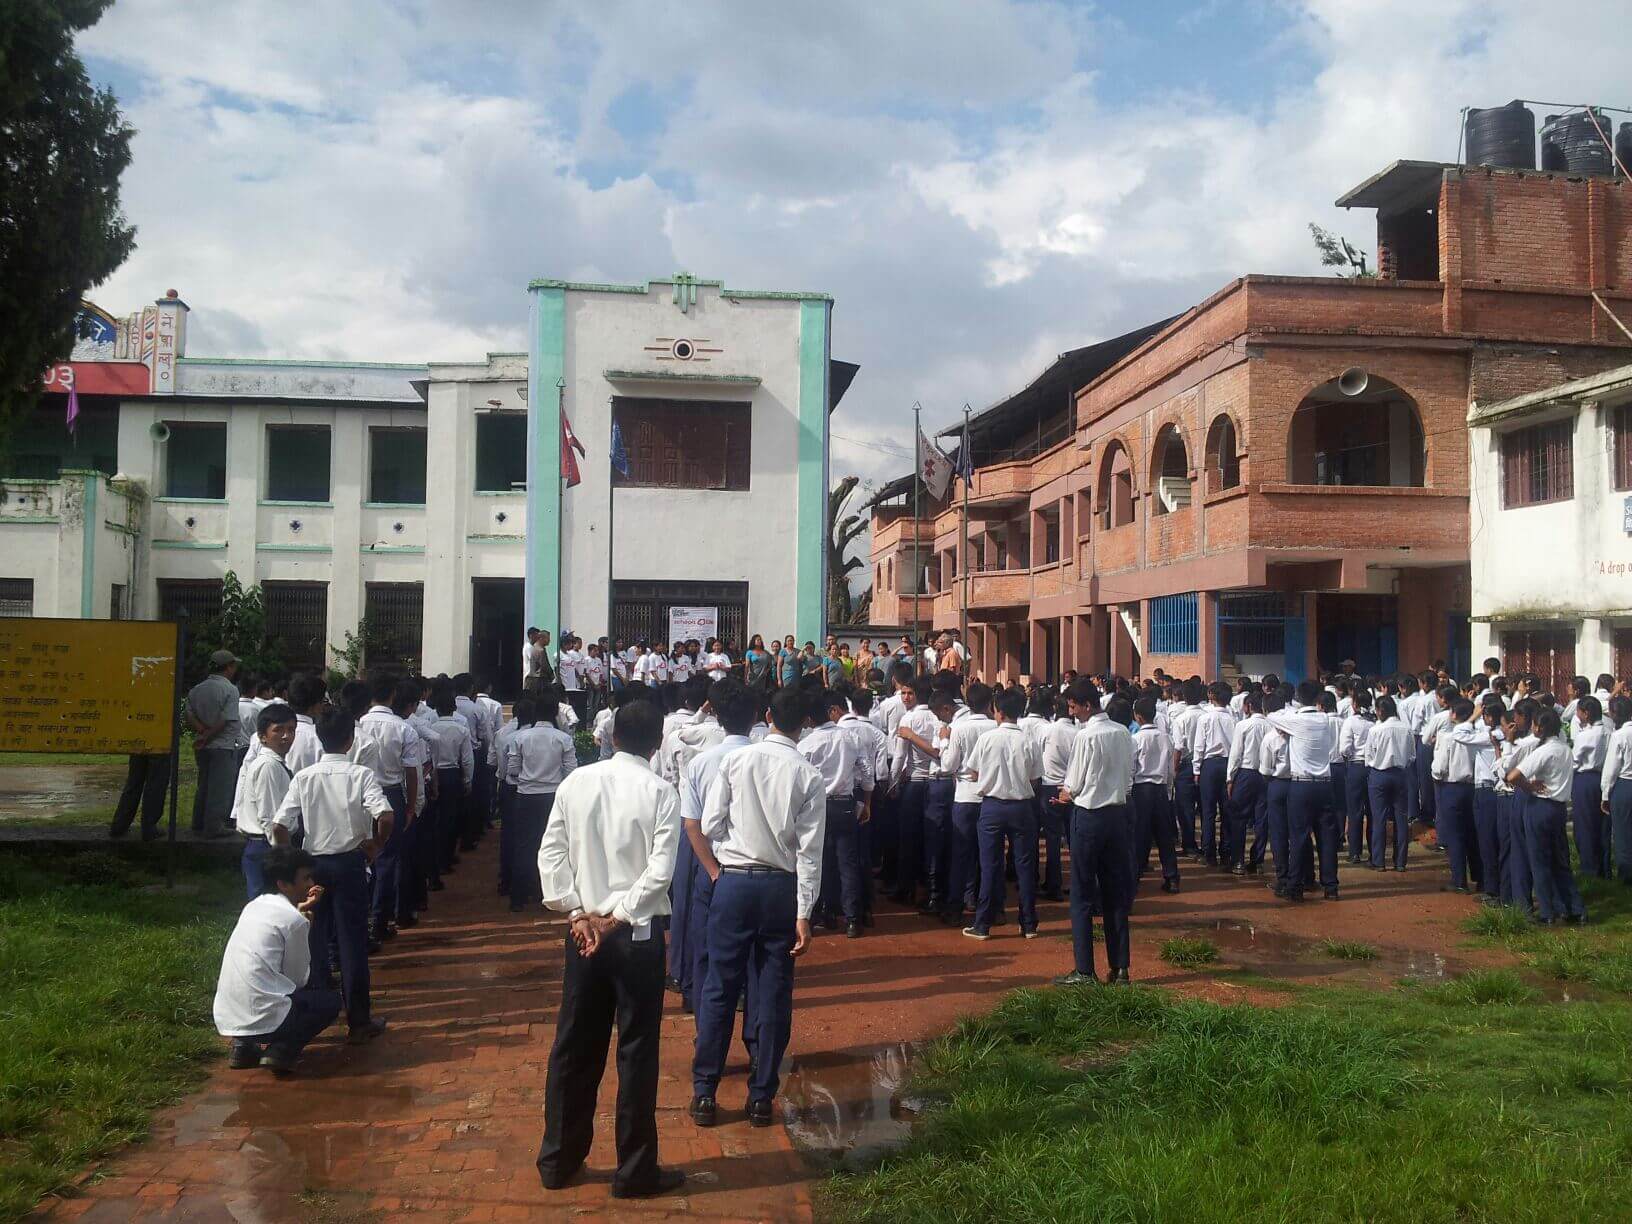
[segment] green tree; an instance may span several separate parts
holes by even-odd
[[[1357,249],[1347,240],[1314,223],[1308,225],[1314,242],[1321,256],[1322,265],[1339,269],[1336,275],[1341,278],[1370,279],[1376,274],[1369,270],[1366,254]]]
[[[33,403],[43,371],[70,352],[81,298],[122,264],[132,248],[134,233],[119,208],[119,177],[130,161],[131,134],[110,91],[93,87],[72,43],[77,32],[95,25],[112,0],[0,0],[0,317],[0,438],[17,413]]]
[[[241,671],[259,675],[276,674],[283,669],[283,661],[278,641],[268,638],[264,600],[260,589],[257,585],[244,586],[234,571],[229,570],[224,577],[220,612],[205,624],[193,627],[192,665],[200,673],[206,669],[209,654],[224,648],[239,658]]]

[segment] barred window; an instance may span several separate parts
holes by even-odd
[[[1150,602],[1150,652],[1158,654],[1193,654],[1199,650],[1198,619],[1199,601],[1196,593],[1192,592],[1152,598]]]
[[[367,583],[365,589],[365,618],[374,631],[364,666],[403,666],[416,673],[420,668],[422,656],[424,593],[423,583]]]
[[[619,397],[614,400],[614,416],[624,440],[629,460],[629,475],[613,472],[618,485],[720,490],[745,490],[749,488],[751,447],[751,408],[747,403],[646,399]]]
[[[0,578],[0,617],[31,617],[33,613],[33,580],[24,578]]]
[[[185,610],[192,633],[217,618],[221,611],[223,583],[220,579],[210,580],[160,580],[157,585],[158,605],[158,619],[162,621],[176,621]]]
[[[1611,416],[1611,439],[1613,487],[1618,491],[1632,490],[1632,402],[1616,405]]]
[[[1573,419],[1517,430],[1503,435],[1501,441],[1503,465],[1503,503],[1508,509],[1568,500],[1573,497]]]
[[[291,670],[321,670],[326,664],[327,608],[327,584],[320,582],[269,582],[261,583],[266,617],[267,637],[277,644],[283,663]]]

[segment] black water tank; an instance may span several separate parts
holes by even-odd
[[[1624,177],[1632,166],[1632,122],[1623,122],[1616,135],[1615,148],[1619,161],[1619,171]]]
[[[1560,126],[1561,116],[1555,114],[1545,116],[1540,138],[1540,168],[1545,171],[1567,171],[1567,165],[1563,143],[1563,130]]]
[[[1578,111],[1564,116],[1551,116],[1542,133],[1543,169],[1560,169],[1579,174],[1612,174],[1613,158],[1607,139],[1612,124],[1599,112]],[[1548,148],[1550,142],[1554,150],[1553,156],[1549,157]],[[1562,165],[1555,164],[1561,159]]]
[[[1496,108],[1469,108],[1465,122],[1466,164],[1532,170],[1536,164],[1536,130],[1534,113],[1516,99],[1505,106]]]

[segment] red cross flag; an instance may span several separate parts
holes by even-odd
[[[955,465],[919,430],[920,462],[919,475],[927,489],[936,501],[945,498]]]

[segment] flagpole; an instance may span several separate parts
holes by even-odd
[[[564,597],[562,586],[564,535],[565,479],[561,468],[566,446],[564,422],[564,377],[558,377],[556,384],[558,395],[558,431],[560,435],[556,468],[558,505],[557,510],[556,573],[556,623],[553,636],[558,661],[561,649],[562,625],[562,608]]]
[[[613,643],[614,573],[615,510],[616,470],[614,466],[616,429],[614,400],[609,396],[609,441],[607,471],[609,484],[608,503],[607,552],[607,602],[606,627],[609,646]],[[607,660],[608,686],[610,691],[611,663]]]
[[[914,673],[918,672],[922,657],[921,646],[917,639],[920,633],[920,605],[921,569],[919,551],[920,488],[923,480],[922,434],[920,420],[921,406],[916,400],[913,406],[914,420],[915,469],[913,487],[913,537],[914,581],[913,618],[914,655]]]
[[[963,579],[960,615],[960,638],[965,649],[969,649],[968,631],[969,570],[968,563],[968,508],[969,486],[973,473],[972,456],[969,449],[970,406],[966,403],[964,410],[964,426],[960,464],[960,481],[962,485],[961,508],[961,521],[959,537],[959,569]]]

